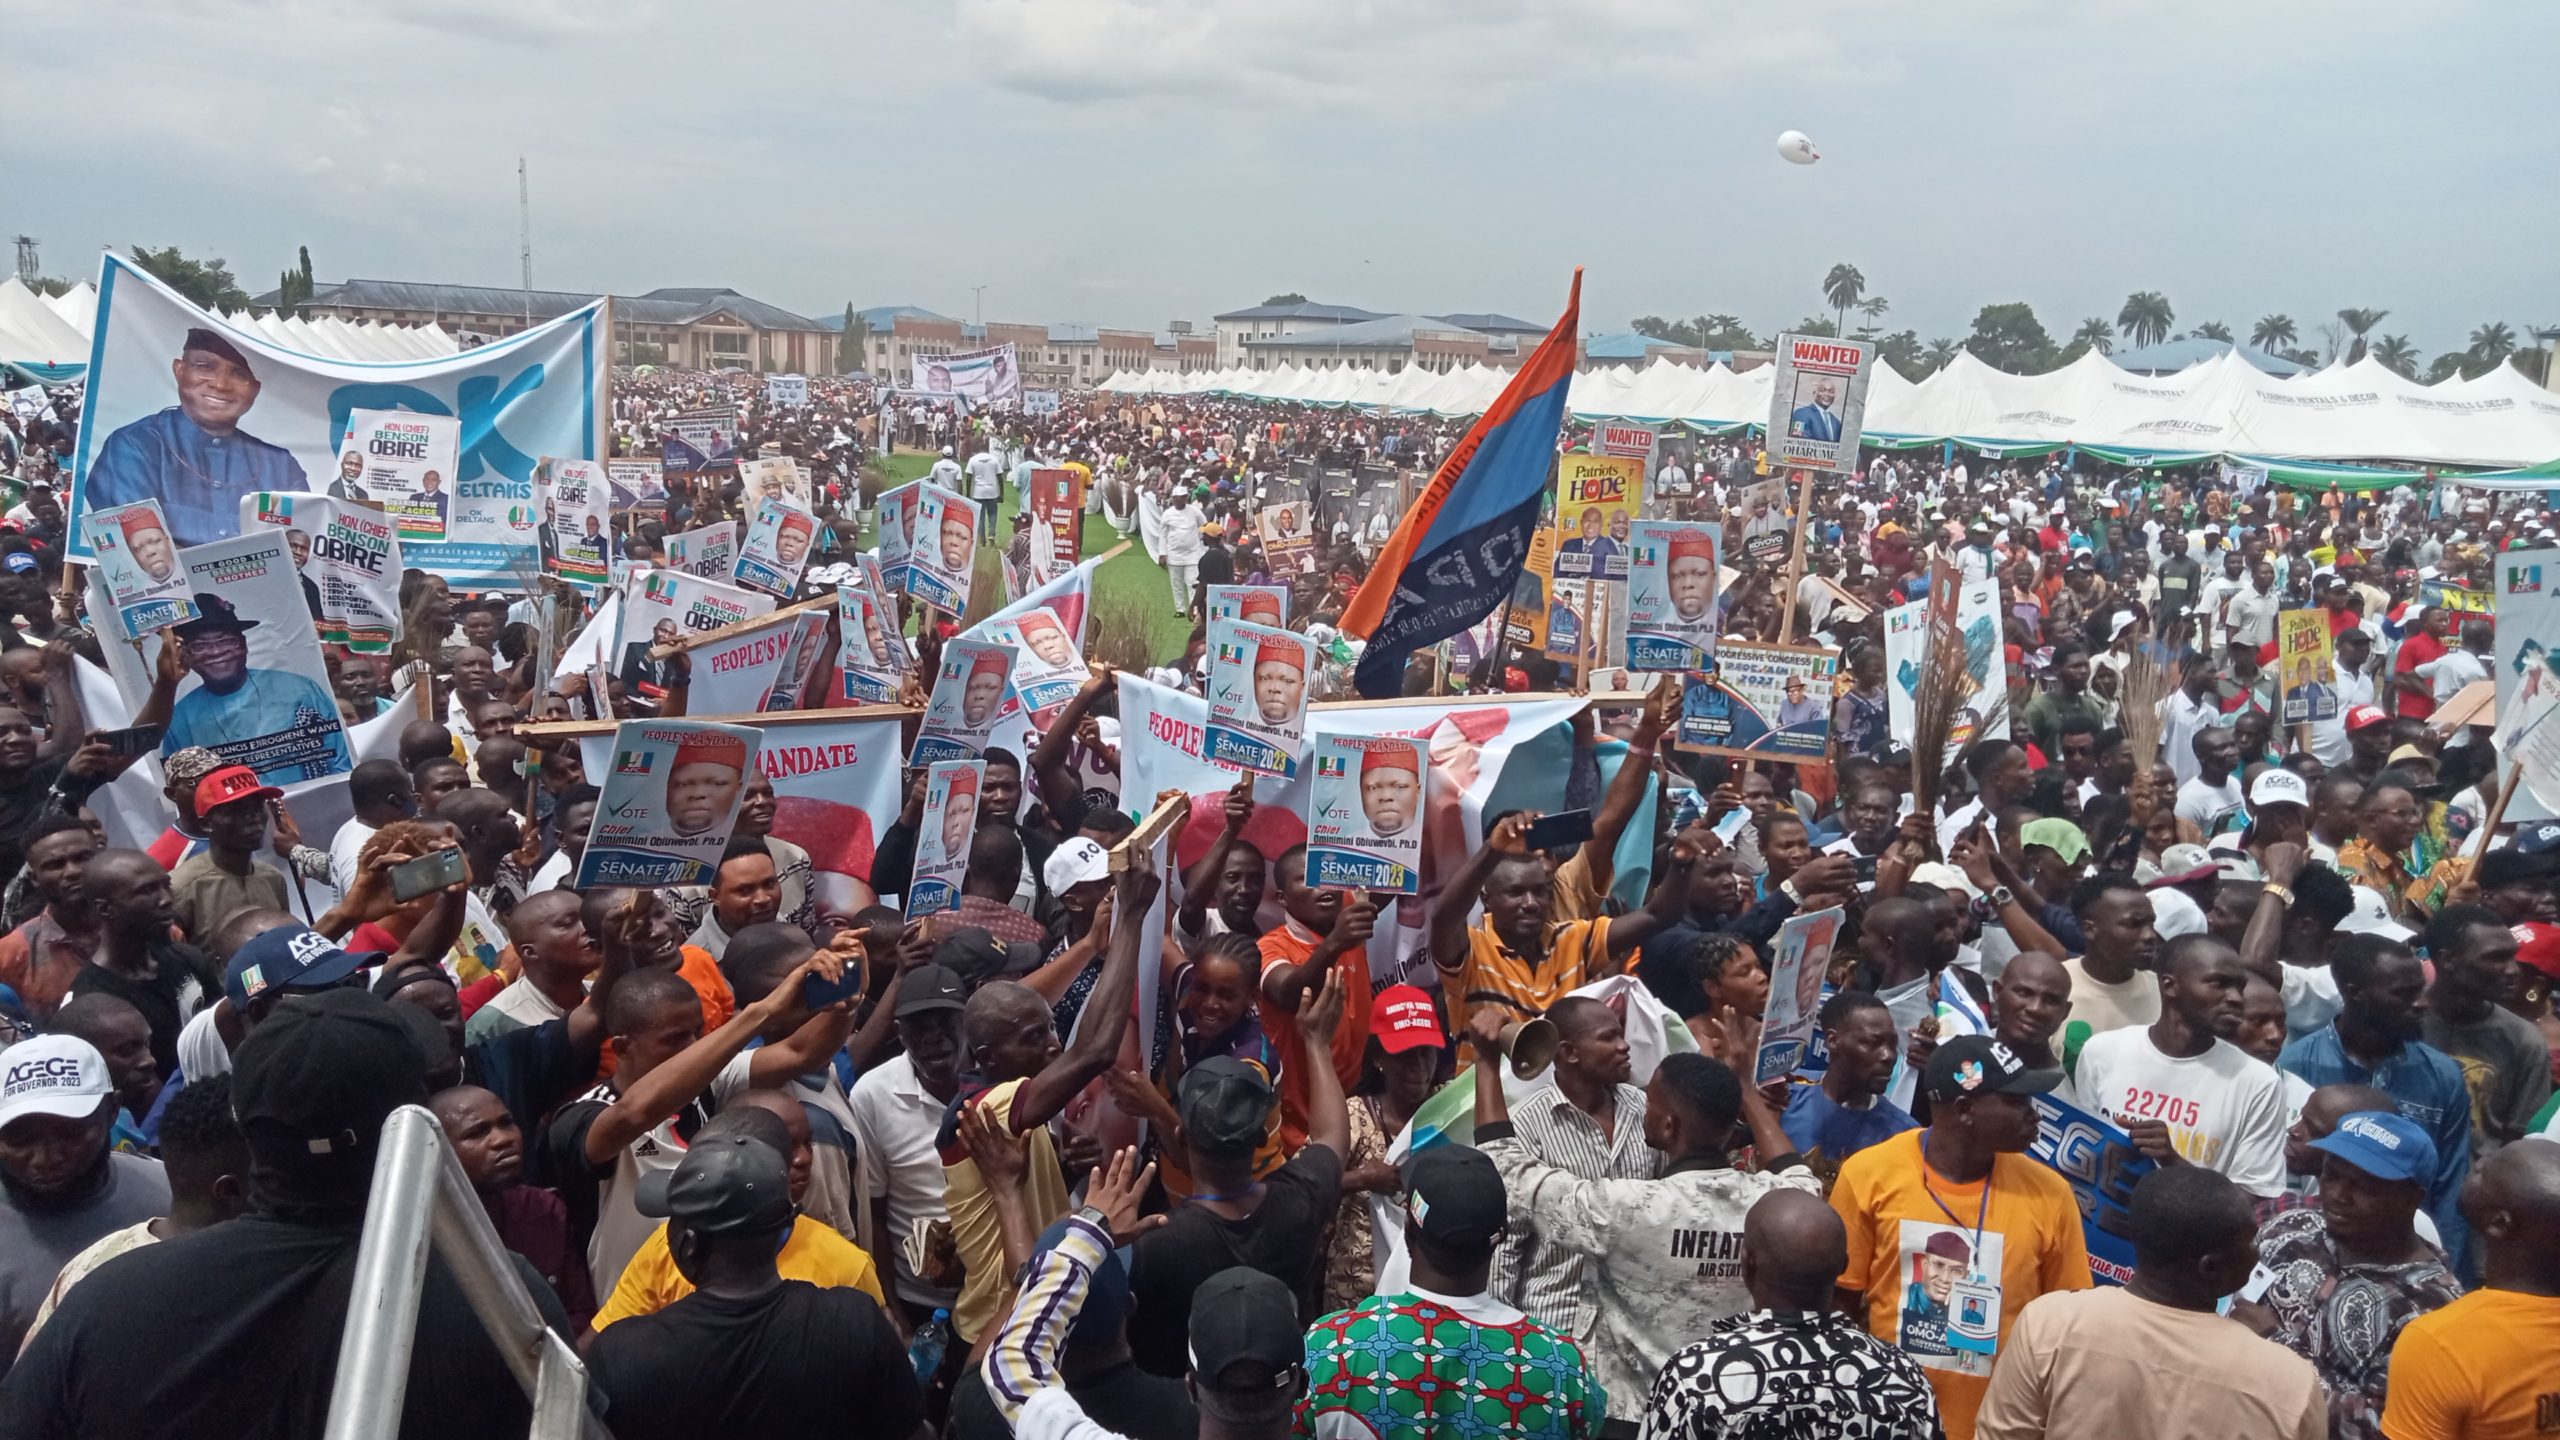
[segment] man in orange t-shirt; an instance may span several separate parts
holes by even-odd
[[[1307,1143],[1308,1050],[1297,1024],[1297,1010],[1330,968],[1341,975],[1345,994],[1344,1015],[1333,1036],[1329,1058],[1346,1094],[1359,1084],[1369,1033],[1371,983],[1367,950],[1377,913],[1370,895],[1309,887],[1306,882],[1306,847],[1302,844],[1283,853],[1273,868],[1286,918],[1281,928],[1265,933],[1258,942],[1263,963],[1259,1015],[1280,1062],[1281,1144],[1284,1153],[1293,1154]]]

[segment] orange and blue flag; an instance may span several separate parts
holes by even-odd
[[[1407,658],[1476,624],[1510,597],[1529,551],[1553,468],[1576,360],[1581,270],[1576,268],[1567,307],[1554,328],[1435,473],[1380,553],[1343,617],[1341,629],[1369,641],[1354,673],[1358,692],[1373,699],[1400,695]]]

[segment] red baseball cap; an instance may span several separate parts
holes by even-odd
[[[2355,705],[2347,710],[2343,723],[2346,730],[2350,732],[2358,731],[2377,724],[2385,723],[2389,718],[2379,707],[2371,705]]]
[[[262,783],[254,770],[244,765],[233,765],[219,768],[205,775],[197,784],[193,796],[196,813],[202,815],[221,805],[247,798],[280,798],[284,793],[280,788]]]
[[[1400,984],[1383,989],[1372,1002],[1369,1031],[1385,1053],[1396,1054],[1423,1047],[1438,1049],[1447,1046],[1431,997],[1415,986]]]
[[[2517,955],[2520,962],[2555,980],[2560,980],[2560,927],[2536,922],[2527,922],[2513,927],[2513,933],[2519,944]]]

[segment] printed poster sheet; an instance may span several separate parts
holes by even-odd
[[[981,760],[935,762],[928,770],[925,797],[917,835],[913,881],[905,899],[905,915],[909,919],[956,909],[960,901],[959,885],[965,871],[979,811],[985,764]]]
[[[1973,692],[1960,707],[1948,739],[1950,761],[1979,734],[2007,738],[2012,718],[2007,713],[2004,645],[2001,638],[2000,581],[1987,579],[1959,584],[1954,622],[1964,639]],[[1926,642],[1928,601],[1923,599],[1885,611],[1885,649],[1889,730],[1894,743],[1908,750],[1914,740],[1916,693]]]
[[[267,783],[282,785],[346,774],[354,767],[351,750],[285,537],[265,531],[181,550],[198,615],[165,633],[181,644],[189,671],[180,684],[160,754],[164,757],[188,746],[206,746],[227,763],[247,764]],[[106,654],[130,681],[134,647],[110,645]],[[141,644],[149,653],[136,694],[147,692],[160,638],[146,638]],[[104,600],[92,580],[92,606]]]
[[[180,560],[158,500],[147,499],[110,510],[94,511],[83,517],[84,540],[92,553],[115,614],[119,633],[128,641],[196,616],[192,583]]]
[[[1876,347],[1853,340],[1791,334],[1780,335],[1776,352],[1768,442],[1771,464],[1780,469],[1810,469],[1848,475],[1856,470],[1864,410]]]
[[[720,857],[732,834],[746,775],[755,762],[762,737],[757,729],[702,721],[675,719],[625,721],[617,725],[587,845],[573,882],[576,887],[706,885],[714,878]]]
[[[1425,742],[1403,737],[1319,734],[1313,738],[1313,779],[1308,793],[1306,883],[1313,887],[1419,894],[1423,843],[1423,782],[1427,759]]]
[[[1830,704],[1840,652],[1822,647],[1780,646],[1726,640],[1709,661],[1688,676],[1682,698],[1679,742],[1715,753],[1773,759],[1820,761],[1827,758]]]
[[[699,577],[727,582],[734,578],[737,524],[733,520],[721,522],[666,536],[664,544],[664,567]]]
[[[888,588],[882,591],[883,598],[906,587],[909,581],[910,555],[918,496],[924,482],[916,481],[882,493],[875,502],[876,532],[876,555]]]
[[[1714,656],[1718,632],[1719,525],[1642,520],[1631,525],[1626,656],[1627,668],[1639,671],[1684,671],[1699,669]]]
[[[986,746],[1010,684],[1017,656],[1015,646],[957,639],[944,643],[941,663],[917,736],[910,764],[921,765],[943,760],[980,758]]]
[[[739,585],[786,599],[795,594],[814,539],[815,520],[811,513],[782,496],[769,496],[758,502],[735,566],[734,577]]]
[[[1207,758],[1246,774],[1293,775],[1305,750],[1307,679],[1313,667],[1313,645],[1304,636],[1279,628],[1230,620],[1211,620],[1208,629],[1211,657],[1205,685],[1208,701]]]
[[[2520,765],[2523,781],[2509,802],[2508,817],[2523,822],[2560,814],[2560,723],[2551,718],[2560,710],[2560,550],[2510,551],[2496,558],[2493,575],[2496,599],[2497,717],[2494,744],[2502,764]]]
[[[446,357],[399,363],[356,363],[289,351],[196,308],[121,256],[103,257],[95,344],[66,514],[71,526],[68,559],[92,562],[77,523],[85,513],[157,498],[179,546],[192,546],[239,535],[241,495],[264,490],[328,493],[338,481],[343,444],[358,411],[446,423],[460,438],[439,469],[444,531],[441,541],[403,548],[405,561],[464,588],[516,585],[537,571],[533,470],[537,456],[594,457],[607,347],[599,327],[600,302],[528,331]]]
[[[1206,587],[1207,618],[1212,622],[1223,619],[1276,627],[1285,626],[1289,603],[1289,591],[1282,586],[1211,585]]]
[[[942,355],[918,355],[911,358],[911,387],[931,394],[960,396],[975,402],[1017,399],[1023,386],[1013,343],[973,351]]]
[[[609,533],[611,493],[603,466],[591,461],[545,457],[536,468],[536,490],[542,509],[542,538],[547,572],[590,590],[607,582],[612,544]]]
[[[1256,525],[1267,565],[1274,574],[1312,572],[1317,565],[1310,504],[1305,501],[1287,501],[1278,503],[1265,503],[1256,511]]]
[[[1083,466],[1036,467],[1031,471],[1028,507],[1032,517],[1032,572],[1035,583],[1045,583],[1072,568],[1080,554],[1082,518],[1086,501],[1087,473]]]
[[[611,507],[617,511],[662,512],[665,506],[666,498],[662,460],[619,458],[602,461],[611,491]]]
[[[1836,907],[1787,919],[1774,939],[1763,1032],[1756,1059],[1754,1086],[1766,1085],[1795,1072],[1803,1063],[1816,1028],[1826,975],[1846,910]]]
[[[243,530],[270,527],[283,529],[308,610],[315,611],[320,639],[358,653],[377,654],[388,651],[403,629],[399,590],[404,563],[391,520],[377,507],[301,492],[257,492],[241,499]]]
[[[332,497],[381,504],[394,523],[398,537],[409,546],[444,544],[453,534],[456,495],[452,488],[459,449],[459,423],[451,418],[392,411],[359,410],[352,413],[340,461],[339,482],[329,487]]]
[[[1502,608],[1504,640],[1517,649],[1545,654],[1548,643],[1550,593],[1555,583],[1553,566],[1556,542],[1553,520],[1555,497],[1552,486],[1544,494],[1539,525],[1531,532],[1530,547],[1509,602]]]
[[[903,651],[903,644],[895,637],[894,626],[867,584],[858,582],[840,587],[837,593],[839,646],[840,700],[852,703],[887,703],[896,700],[903,672],[894,661]]]
[[[738,463],[735,452],[738,418],[734,409],[723,407],[683,412],[671,418],[661,427],[662,477],[724,475],[737,473]]]
[[[1557,457],[1555,575],[1561,579],[1624,579],[1628,573],[1628,548],[1633,520],[1642,494],[1644,464],[1641,460],[1612,456],[1568,453]]]
[[[780,499],[804,511],[812,509],[812,489],[810,479],[791,457],[771,457],[742,461],[739,468],[746,502],[751,507],[769,499]]]
[[[968,610],[974,581],[980,510],[974,501],[929,483],[919,482],[916,495],[905,589],[912,599],[956,617]]]
[[[2278,618],[2279,670],[2282,698],[2282,724],[2289,725],[2336,720],[2339,710],[2331,636],[2324,611],[2317,609],[2280,611]]]
[[[806,376],[794,374],[774,374],[765,376],[764,395],[768,405],[778,408],[797,408],[807,405],[809,398],[809,383]]]
[[[653,660],[650,650],[772,612],[774,598],[665,568],[636,571],[618,613],[613,652],[617,674],[633,699],[663,701],[685,660],[681,654]]]
[[[1051,721],[1086,683],[1091,671],[1059,617],[1047,608],[1035,607],[1009,619],[992,620],[978,632],[984,639],[1015,649],[1016,661],[1010,680],[1012,690],[1009,711],[1017,706],[1033,729],[1045,735]]]

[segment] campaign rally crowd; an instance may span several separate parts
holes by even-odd
[[[1164,572],[1146,596],[1192,621],[1188,643],[1099,662],[1026,752],[989,747],[955,910],[909,917],[926,794],[919,770],[878,825],[857,905],[776,830],[773,781],[750,771],[715,875],[700,888],[574,887],[604,782],[546,723],[684,714],[682,657],[581,672],[545,668],[594,613],[592,592],[557,578],[480,594],[412,570],[391,654],[326,653],[346,725],[408,709],[393,756],[354,764],[335,833],[305,832],[280,789],[200,744],[162,755],[156,838],[113,843],[91,799],[140,760],[85,714],[82,677],[116,645],[63,575],[76,388],[5,428],[12,483],[0,559],[0,1437],[319,1435],[329,1406],[383,1126],[404,1105],[432,1111],[543,1318],[584,1357],[592,1415],[614,1436],[1281,1437],[2517,1437],[2560,1434],[2559,823],[2501,818],[2486,590],[2497,555],[2557,543],[2544,507],[2443,487],[2344,495],[2219,470],[1868,450],[1856,475],[1822,477],[1774,550],[1746,540],[1773,471],[1750,435],[1672,437],[1655,459],[1642,514],[1722,524],[1721,633],[1837,649],[1826,764],[1745,761],[1683,745],[1680,678],[1482,634],[1412,655],[1397,704],[1436,705],[1424,802],[1473,826],[1425,853],[1418,896],[1320,887],[1249,778],[1202,795],[1161,853],[1127,841],[1160,799],[1122,787],[1166,729],[1122,723],[1133,685],[1197,697],[1207,676],[1209,586],[1277,585],[1320,660],[1312,697],[1348,699],[1361,642],[1343,620],[1404,512],[1469,422],[1219,399],[1072,394],[1041,415],[818,378],[787,408],[747,376],[620,375],[609,422],[621,453],[655,454],[674,415],[733,407],[737,455],[797,460],[817,521],[801,596],[857,582],[888,452],[929,455],[934,483],[975,503],[1004,594],[896,618],[916,674],[1037,576],[1023,519],[999,524],[1040,469],[1083,470],[1088,554],[1125,534]],[[1938,776],[1892,723],[1885,618],[1933,581],[1994,581],[2001,703]],[[398,1429],[418,1437],[524,1434],[529,1399],[440,1258],[429,1262]],[[1455,805],[1493,696],[1562,698],[1551,812]],[[1754,1085],[1776,940],[1793,919],[1837,911],[1810,1056],[1796,1073]],[[735,476],[676,478],[612,518],[616,580],[658,563],[668,536],[754,511]],[[2281,612],[2320,611],[2334,648],[2333,715],[2287,724],[2276,664]],[[235,630],[208,616],[162,645],[143,725]],[[2070,1174],[2053,1103],[2115,1130],[2103,1175]],[[1308,505],[1311,545],[1273,557],[1255,519],[1282,492]],[[831,640],[797,708],[845,705]],[[444,853],[459,863],[421,894],[393,874]]]

